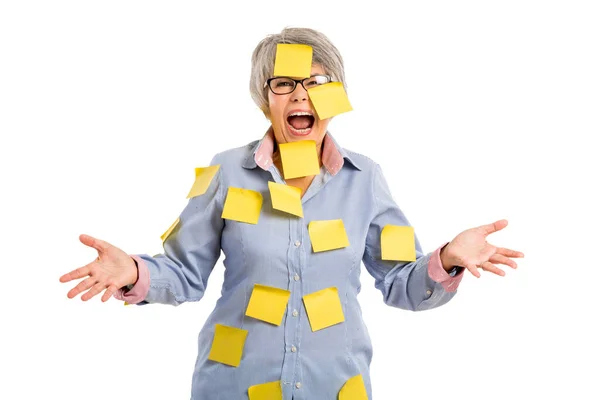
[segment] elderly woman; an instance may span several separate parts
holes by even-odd
[[[407,219],[393,199],[380,167],[368,157],[342,148],[327,129],[331,118],[320,118],[309,93],[314,88],[336,81],[345,86],[341,54],[323,34],[309,29],[294,28],[262,39],[253,53],[250,86],[252,97],[270,121],[270,128],[260,140],[215,155],[205,189],[192,197],[164,241],[164,255],[131,255],[101,240],[81,234],[80,241],[98,251],[98,259],[59,278],[62,283],[86,277],[67,294],[70,299],[87,290],[81,300],[88,300],[104,291],[102,302],[113,296],[136,305],[163,303],[175,305],[202,299],[211,271],[223,250],[225,271],[222,295],[199,334],[199,351],[192,381],[192,399],[371,399],[370,364],[373,350],[357,298],[360,288],[361,261],[373,277],[386,305],[416,311],[442,306],[453,298],[466,269],[479,278],[478,268],[501,276],[505,274],[496,264],[517,268],[513,258],[524,254],[487,243],[486,236],[507,226],[506,219],[463,231],[450,242],[425,255]],[[273,76],[278,44],[304,44],[312,49],[311,77]],[[311,144],[316,154],[316,172],[305,176],[287,175],[285,147],[300,142]],[[302,213],[295,215],[277,208],[274,189],[294,188]],[[413,259],[397,260],[384,256],[384,237],[391,238],[390,250],[409,244]],[[260,218],[248,221],[234,216],[246,204],[253,204]],[[409,234],[405,244],[381,233],[387,226]]]

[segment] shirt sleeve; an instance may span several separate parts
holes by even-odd
[[[163,243],[164,253],[153,256],[142,254],[132,256],[137,263],[139,276],[135,285],[129,290],[121,287],[113,297],[133,304],[143,305],[151,303],[158,303],[176,305],[190,301],[198,301],[203,297],[209,277],[220,255],[221,249],[221,235],[224,224],[221,217],[224,199],[221,168],[219,168],[205,193],[189,199],[188,204],[180,214],[178,222]],[[211,165],[215,163],[214,158]]]
[[[363,261],[367,270],[375,279],[375,285],[382,293],[385,304],[395,307],[415,311],[431,309],[438,307],[448,302],[456,294],[456,290],[464,272],[460,269],[453,271],[454,277],[447,273],[442,266],[440,256],[442,246],[432,253],[424,254],[415,232],[415,243],[416,261],[408,262],[382,260],[381,245],[381,231],[387,225],[410,226],[409,222],[394,200],[379,165],[375,165],[373,169],[372,189],[374,205],[374,215],[369,225]]]

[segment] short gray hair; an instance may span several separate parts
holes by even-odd
[[[315,30],[307,28],[285,28],[278,34],[269,35],[258,44],[252,55],[252,62],[250,82],[250,92],[253,100],[266,115],[269,108],[267,89],[264,85],[267,79],[273,76],[277,44],[303,44],[311,46],[313,50],[313,64],[321,64],[326,74],[331,76],[333,81],[341,82],[346,89],[343,61],[340,52],[325,35]]]

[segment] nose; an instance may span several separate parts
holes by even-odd
[[[307,100],[308,98],[308,94],[307,92],[302,85],[298,83],[295,89],[291,94],[290,100],[294,102],[302,102]]]

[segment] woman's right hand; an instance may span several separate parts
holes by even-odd
[[[79,240],[86,245],[92,247],[98,251],[98,255],[97,259],[86,265],[70,272],[60,277],[60,282],[65,283],[77,279],[88,277],[68,292],[67,297],[73,298],[83,291],[91,289],[80,297],[85,302],[106,289],[104,294],[101,299],[104,302],[108,301],[113,294],[120,288],[137,282],[138,276],[138,272],[137,267],[133,259],[126,253],[120,249],[104,241],[92,237],[88,235],[80,235]]]

